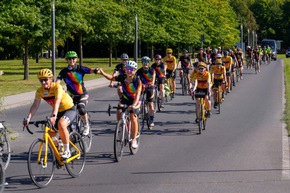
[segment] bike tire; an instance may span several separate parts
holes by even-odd
[[[126,127],[124,122],[121,119],[117,124],[114,136],[114,157],[116,162],[117,162],[121,161],[123,154],[123,149],[125,145],[125,131]]]
[[[28,156],[27,165],[28,163],[28,169],[29,175],[32,181],[37,187],[42,188],[47,187],[47,186],[51,181],[53,179],[55,167],[56,159],[55,161],[55,156],[50,145],[48,143],[47,156],[47,163],[45,164],[43,163],[44,159],[45,152],[45,144],[43,140],[41,139],[36,139],[31,145],[29,149]],[[40,155],[40,161],[37,160]]]
[[[88,153],[90,151],[92,143],[92,139],[93,135],[92,134],[92,130],[90,117],[88,114],[88,119],[90,127],[89,134],[87,135],[83,135],[84,128],[84,124],[80,117],[79,118],[80,123],[77,125],[80,125],[80,129],[77,130],[80,131],[79,133],[81,136],[83,140],[85,145],[86,153]]]
[[[0,193],[3,193],[4,192],[5,184],[5,173],[4,164],[1,160],[0,162]]]
[[[2,159],[3,165],[4,170],[6,170],[10,162],[11,158],[11,150],[10,143],[7,136],[6,129],[5,127],[2,134],[0,134],[0,154]]]
[[[138,151],[140,144],[140,140],[141,134],[140,129],[139,131],[140,125],[139,120],[137,120],[138,124],[138,130],[136,138],[138,146],[137,148],[133,148],[132,145],[132,141],[129,142],[129,148],[132,155],[136,154]]]
[[[217,104],[218,114],[220,114],[221,110],[221,100],[222,102],[221,94],[222,96],[221,91],[222,93],[221,88],[219,88],[218,93],[218,106]]]
[[[85,166],[86,156],[86,150],[85,148],[86,146],[83,140],[81,135],[77,132],[71,132],[69,138],[70,138],[70,147],[71,156],[73,156],[77,154],[77,150],[71,145],[72,142],[81,152],[80,157],[79,157],[69,162],[67,162],[66,161],[65,166],[68,172],[71,176],[75,178],[80,176]]]
[[[203,122],[202,126],[202,130],[205,130],[206,126],[206,122],[207,118],[205,115],[205,106],[203,103],[202,108],[202,124]]]
[[[199,104],[199,108],[198,123],[198,134],[201,134],[201,131],[203,126],[202,123],[203,125],[202,118],[202,104]]]

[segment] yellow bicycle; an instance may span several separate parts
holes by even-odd
[[[46,187],[51,181],[53,179],[55,167],[59,169],[63,166],[65,166],[69,174],[73,177],[78,177],[82,172],[84,168],[85,164],[86,156],[85,145],[79,133],[75,132],[70,133],[70,145],[71,157],[65,160],[61,159],[61,154],[63,150],[63,146],[60,145],[61,139],[57,148],[51,137],[49,133],[57,133],[57,130],[53,127],[48,118],[44,120],[29,122],[37,127],[41,126],[43,130],[44,128],[43,138],[36,139],[31,145],[29,149],[27,162],[28,166],[28,170],[30,177],[34,184],[40,188]],[[27,131],[31,134],[33,134],[30,129],[26,126]]]
[[[167,80],[167,85],[170,90],[169,97],[170,95],[170,99],[171,101],[174,97],[173,82],[173,80],[174,82],[173,77],[169,76],[171,77],[167,78],[166,82]]]
[[[200,100],[200,102],[198,106],[196,106],[196,116],[197,120],[196,118],[199,128],[199,133],[197,134],[201,134],[201,130],[205,130],[206,126],[207,116],[206,118],[205,111],[206,111],[205,106],[205,99],[204,99],[206,95],[206,94],[202,92],[195,93],[195,98]]]

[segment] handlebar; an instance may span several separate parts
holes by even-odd
[[[129,106],[126,104],[121,104],[118,106],[113,106],[113,107],[109,104],[107,111],[108,115],[111,116],[111,111],[112,107],[114,109],[119,109],[117,108],[122,109],[122,111],[126,110]]]
[[[26,129],[30,134],[34,134],[33,133],[29,128],[28,126],[30,124],[35,125],[33,126],[39,127],[39,125],[43,125],[47,126],[52,129],[56,132],[57,132],[56,128],[53,126],[49,120],[49,117],[46,117],[46,120],[33,121],[29,121],[28,125],[25,126],[23,127],[23,131],[26,127]]]

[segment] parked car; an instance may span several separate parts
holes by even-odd
[[[288,48],[286,52],[286,58],[289,58],[290,56],[290,48]]]

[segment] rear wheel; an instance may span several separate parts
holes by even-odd
[[[114,136],[114,153],[115,161],[119,162],[122,158],[123,152],[123,148],[125,144],[125,131],[126,127],[123,121],[121,119],[117,124]]]
[[[202,105],[200,104],[198,108],[199,108],[198,119],[198,127],[199,131],[198,134],[201,134],[201,131],[203,127],[202,114],[203,113],[202,110]]]
[[[65,163],[66,168],[68,172],[72,177],[76,177],[80,176],[85,166],[86,154],[86,146],[82,139],[81,135],[80,134],[76,132],[72,132],[70,135],[70,146],[71,158],[79,153],[81,154],[76,158],[69,162]],[[77,149],[74,147],[75,145],[77,148]],[[79,150],[80,152],[77,151]]]
[[[50,145],[48,145],[47,154],[47,160],[45,163],[45,152],[46,154],[45,148],[45,144],[43,140],[39,139],[36,139],[31,145],[29,149],[28,156],[27,165],[28,163],[28,170],[30,177],[34,184],[40,188],[44,188],[45,187],[50,183],[53,178],[55,166],[55,162],[56,162],[54,154]]]
[[[0,193],[4,192],[5,182],[5,173],[4,164],[1,160],[0,163]]]

